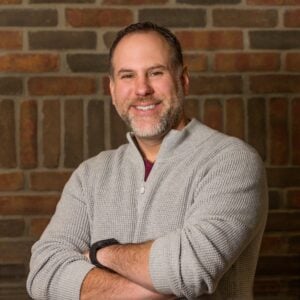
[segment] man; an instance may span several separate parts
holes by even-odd
[[[194,120],[189,121],[184,114],[183,101],[189,90],[189,78],[187,70],[183,65],[181,49],[177,39],[166,29],[150,23],[138,23],[130,26],[119,33],[110,51],[110,89],[113,103],[121,117],[131,129],[131,133],[127,135],[129,143],[111,151],[105,151],[81,164],[66,185],[54,216],[39,241],[34,245],[27,286],[30,295],[35,299],[223,299],[252,299],[252,287],[259,249],[266,219],[267,203],[264,169],[261,161],[254,150],[238,139],[226,136]]]

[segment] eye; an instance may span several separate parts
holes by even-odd
[[[159,70],[153,70],[155,71],[151,71],[149,75],[152,76],[159,76],[163,75],[163,71]]]
[[[133,74],[131,73],[126,73],[122,74],[120,78],[123,79],[129,79],[133,77]]]

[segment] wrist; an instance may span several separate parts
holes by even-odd
[[[105,248],[113,245],[117,245],[120,244],[117,240],[113,239],[105,239],[107,240],[102,240],[98,241],[93,244],[92,245],[90,249],[90,259],[92,263],[93,264],[98,267],[101,268],[105,268],[106,266],[104,261],[103,256]]]

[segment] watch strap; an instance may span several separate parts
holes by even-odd
[[[98,241],[92,244],[92,245],[89,252],[91,263],[100,268],[105,268],[97,259],[97,251],[106,247],[113,245],[120,244],[116,239],[110,238],[112,239],[107,239]]]

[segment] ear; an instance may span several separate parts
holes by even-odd
[[[112,76],[109,76],[109,88],[112,100],[113,105],[115,105],[115,87],[114,78],[113,80]]]
[[[183,89],[184,94],[186,97],[189,93],[189,87],[190,83],[189,74],[187,66],[184,66],[181,77],[181,81]]]

